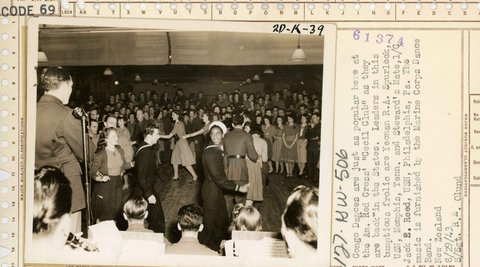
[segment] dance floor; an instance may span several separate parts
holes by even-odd
[[[166,237],[172,242],[177,242],[180,236],[176,226],[176,219],[179,208],[184,205],[194,203],[200,203],[200,195],[201,181],[193,182],[190,175],[184,168],[180,168],[180,176],[179,181],[172,181],[173,171],[171,165],[163,164],[157,170],[161,180],[156,185],[161,193],[161,199],[165,215],[166,225]],[[287,197],[295,187],[301,184],[308,185],[313,184],[305,180],[301,180],[295,177],[287,178],[279,174],[269,174],[269,184],[264,188],[264,202],[255,205],[259,210],[262,215],[263,221],[263,230],[279,232],[281,225],[280,217],[284,209]],[[318,186],[318,182],[314,184]]]

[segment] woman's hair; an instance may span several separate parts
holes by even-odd
[[[212,115],[211,117],[211,112],[207,111],[204,111],[203,115],[201,116],[207,116],[209,121],[211,121]]]
[[[121,115],[117,116],[117,124],[118,122],[118,121],[123,120],[125,123],[126,121],[126,119],[124,115]]]
[[[148,207],[148,202],[143,198],[138,197],[140,198],[134,198],[130,199],[125,203],[123,207],[123,211],[125,215],[128,219],[140,220],[145,219],[146,212]]]
[[[297,118],[296,114],[293,112],[287,112],[285,116],[285,119],[288,123],[288,118],[290,118],[293,120],[294,124]]]
[[[282,216],[282,219],[286,228],[291,230],[294,232],[298,239],[316,249],[317,247],[318,210],[318,188],[303,186],[302,185],[296,187],[288,198],[286,208]]]
[[[279,116],[277,116],[275,121],[275,125],[278,126],[278,119],[281,119],[282,123],[283,126],[285,123],[285,119],[283,117]]]
[[[44,166],[35,172],[34,183],[34,194],[33,217],[33,234],[39,234],[41,233],[46,234],[51,233],[56,227],[63,215],[67,214],[70,212],[72,201],[72,191],[69,180],[65,176],[60,169],[50,166]]]
[[[216,116],[218,120],[220,118],[220,114],[215,112],[213,112],[212,111],[210,120],[213,121],[213,117],[215,117]]]
[[[262,139],[264,134],[263,132],[261,128],[262,127],[256,124],[251,124],[250,127],[250,134],[252,135],[256,134],[260,136]]]
[[[115,127],[107,127],[103,129],[103,130],[100,134],[99,139],[95,153],[97,153],[104,149],[106,149],[105,148],[107,144],[106,140],[111,132],[113,131],[113,132],[117,133],[117,131]]]
[[[72,78],[69,73],[64,69],[61,67],[47,67],[42,70],[40,77],[40,84],[43,90],[47,91],[54,90],[58,89],[60,87],[61,83],[72,80]]]
[[[251,206],[245,206],[242,204],[237,204],[233,207],[232,214],[232,222],[230,227],[230,231],[236,230],[239,231],[258,231],[262,230],[262,220],[261,215],[255,207]]]
[[[263,118],[263,120],[268,119],[269,122],[272,126],[272,116],[265,115]]]
[[[184,120],[182,112],[182,110],[177,108],[174,108],[171,113],[172,114],[174,113],[178,115],[178,120],[183,122]]]

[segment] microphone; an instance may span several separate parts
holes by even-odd
[[[81,119],[83,117],[87,117],[87,114],[84,109],[80,107],[77,107],[72,110],[72,115],[77,119]]]

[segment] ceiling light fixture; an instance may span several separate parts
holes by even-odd
[[[266,74],[274,74],[274,70],[271,68],[269,67],[265,69],[263,73]]]
[[[45,52],[39,47],[38,54],[38,62],[48,62],[48,58]]]
[[[104,75],[109,76],[113,75],[113,73],[111,69],[107,67],[104,71],[103,74]]]
[[[166,32],[167,41],[168,47],[168,64],[171,64],[172,62],[172,53],[171,40],[169,32]]]
[[[301,37],[300,33],[298,36],[298,40],[297,47],[292,54],[290,60],[295,62],[306,61],[307,59],[306,55],[303,49],[301,48],[300,43],[300,35]]]

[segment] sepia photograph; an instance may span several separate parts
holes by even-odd
[[[276,260],[293,264],[296,258],[317,265],[318,251],[320,160],[325,36],[274,33],[249,27],[241,31],[210,28],[165,28],[58,24],[38,24],[29,52],[36,53],[37,61],[28,63],[36,75],[26,77],[34,88],[27,88],[28,116],[25,240],[25,263],[154,264],[223,264],[243,259]]]
[[[22,0],[1,2],[0,61],[0,225],[0,266],[166,266],[247,267],[254,266],[294,267],[480,266],[480,223],[480,174],[476,167],[480,165],[480,42],[479,5],[449,1],[428,3],[389,2],[215,1]]]

